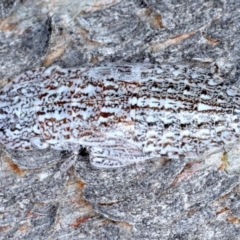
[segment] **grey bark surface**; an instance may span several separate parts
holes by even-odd
[[[50,150],[25,152],[17,151],[10,151],[2,146],[0,168],[0,239],[133,239],[240,239],[240,188],[239,183],[240,161],[240,147],[236,144],[206,158],[188,161],[184,159],[166,161],[162,159],[151,159],[145,162],[118,169],[96,169],[91,166],[86,152],[81,152],[75,165],[57,179],[53,177],[70,153]],[[188,0],[184,1],[166,0],[111,0],[72,1],[68,0],[38,0],[13,1],[0,0],[0,76],[1,84],[23,72],[41,66],[58,65],[62,67],[76,67],[85,64],[94,64],[119,61],[133,63],[147,61],[154,63],[179,63],[200,64],[220,74],[226,80],[239,87],[240,29],[240,3],[236,0]]]

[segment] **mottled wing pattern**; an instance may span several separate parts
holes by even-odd
[[[44,79],[43,74],[43,67],[35,70],[26,72],[22,74],[17,77],[12,81],[3,87],[0,93],[0,138],[2,143],[8,148],[18,149],[22,149],[26,150],[32,147],[30,142],[31,138],[38,136],[40,133],[36,123],[35,104],[38,95],[42,88],[42,84]]]
[[[129,128],[128,126],[132,126],[132,121],[130,115],[130,105],[128,101],[137,84],[137,83],[128,84],[117,82],[113,79],[108,79],[103,82],[101,79],[92,79],[86,76],[82,75],[77,71],[71,72],[72,76],[71,78],[68,72],[58,70],[57,74],[61,74],[61,79],[46,82],[37,102],[37,109],[38,123],[45,140],[52,144],[56,144],[61,141],[82,142],[97,144],[101,144],[101,138],[111,130],[111,136],[117,135],[115,126],[123,126],[120,133],[124,139],[126,136],[123,132]],[[107,144],[106,138],[104,144]]]
[[[239,130],[238,119],[239,103],[236,99],[239,95],[239,90],[235,89],[218,77],[208,73],[201,68],[192,68],[182,65],[163,65],[159,66],[145,64],[139,65],[100,66],[79,71],[78,69],[58,69],[57,76],[61,76],[53,88],[52,81],[55,77],[51,76],[51,81],[46,82],[39,98],[38,111],[38,123],[45,140],[55,147],[61,149],[72,144],[79,144],[92,147],[92,155],[115,159],[122,162],[128,158],[136,160],[159,156],[172,158],[187,157],[196,158],[207,152],[212,151],[239,138]]]
[[[235,130],[234,121],[239,120],[238,112],[239,106],[235,104],[231,103],[231,98],[226,91],[229,86],[221,81],[213,80],[211,76],[188,72],[190,69],[179,68],[174,70],[170,68],[162,75],[155,75],[158,79],[154,80],[152,84],[146,83],[144,94],[135,100],[137,103],[131,107],[136,108],[136,133],[138,138],[143,144],[143,152],[157,153],[161,156],[173,158],[185,157],[196,158],[207,152],[234,141],[239,137],[239,132]],[[240,94],[235,91],[234,94]]]
[[[1,93],[0,118],[0,136],[1,142],[10,148],[23,149],[31,149],[31,141],[44,147],[49,145],[53,148],[67,150],[71,149],[75,151],[82,145],[89,149],[92,162],[97,167],[108,167],[121,166],[144,160],[151,157],[160,157],[177,158],[182,157],[195,158],[238,140],[240,132],[239,115],[240,108],[239,104],[240,93],[238,89],[222,79],[216,74],[211,74],[203,68],[184,65],[172,65],[168,64],[156,65],[147,64],[121,65],[108,64],[92,67],[86,67],[74,69],[62,69],[58,67],[53,67],[46,69],[41,68],[21,75],[4,87]]]

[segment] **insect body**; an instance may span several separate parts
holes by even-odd
[[[62,69],[58,67],[42,68],[24,73],[9,83],[2,89],[0,97],[0,140],[7,148],[27,150],[35,147],[42,148],[49,147],[62,150],[73,150],[75,154],[82,145],[90,150],[90,160],[95,167],[111,167],[122,166],[154,157],[179,158],[195,158],[238,140],[240,135],[240,112],[239,89],[231,85],[217,76],[211,74],[202,68],[183,65],[153,65],[149,64],[121,65],[110,65],[74,69]]]

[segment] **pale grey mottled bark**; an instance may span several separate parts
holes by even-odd
[[[229,173],[219,169],[223,152],[202,160],[189,162],[183,159],[165,162],[160,159],[150,160],[140,164],[112,170],[101,170],[92,168],[89,163],[87,154],[82,151],[76,164],[58,179],[53,178],[67,154],[56,152],[31,152],[27,153],[11,152],[12,160],[3,153],[1,158],[0,173],[0,239],[141,239],[240,239],[239,180],[239,169],[240,154],[236,144],[232,149],[228,148]],[[71,67],[89,63],[116,61],[140,62],[144,61],[159,62],[187,62],[191,64],[200,64],[220,73],[225,80],[239,86],[240,13],[240,1],[214,0],[194,0],[182,1],[164,0],[97,1],[87,1],[88,5],[85,9],[76,1],[64,0],[50,1],[40,0],[10,1],[0,0],[0,81],[11,78],[24,71],[35,67],[56,64],[62,67]]]

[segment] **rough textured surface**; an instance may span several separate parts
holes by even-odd
[[[31,21],[26,23],[25,22],[25,26],[21,26],[22,29],[18,29],[11,31],[7,29],[4,31],[0,31],[0,75],[1,79],[6,78],[17,72],[21,72],[22,70],[37,66],[39,64],[41,64],[41,59],[46,53],[51,32],[51,19],[47,18],[43,19],[35,20],[34,26]],[[13,71],[9,71],[10,68]],[[18,59],[18,61],[15,60]]]
[[[169,160],[157,158],[122,168],[109,170],[93,168],[90,164],[88,154],[82,150],[75,165],[57,179],[53,177],[70,153],[54,151],[35,151],[25,152],[8,150],[8,157],[2,150],[0,172],[0,239],[156,239],[239,239],[240,234],[239,187],[240,154],[239,143],[229,145],[210,156],[195,160],[179,159]],[[136,63],[149,61],[154,64],[171,63],[184,63],[203,67],[220,76],[227,84],[239,87],[239,54],[240,44],[239,1],[201,1],[191,0],[182,2],[169,0],[120,1],[108,0],[94,1],[60,0],[49,1],[45,0],[7,1],[2,0],[0,5],[0,79],[2,84],[23,72],[37,67],[55,64],[65,67],[78,67],[84,64],[117,61]]]
[[[9,13],[10,15],[11,10],[16,6],[19,1],[17,0],[1,0],[0,5],[0,19],[8,15]]]

